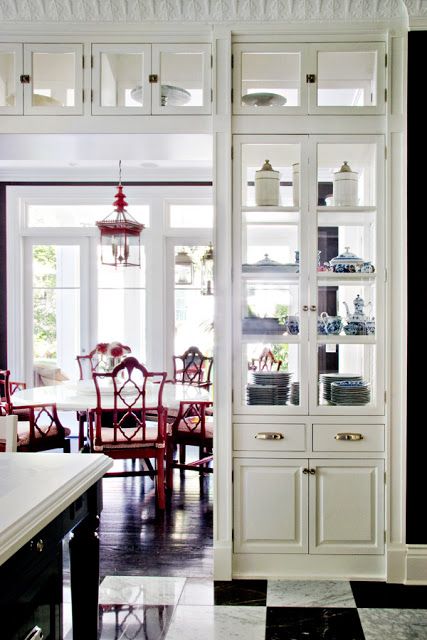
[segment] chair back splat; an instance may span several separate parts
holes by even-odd
[[[206,356],[195,346],[191,346],[181,355],[177,356],[173,356],[174,376],[174,382],[185,384],[192,384],[208,388],[211,386],[211,372],[214,358]]]
[[[93,374],[97,397],[94,426],[91,414],[89,432],[92,452],[101,452],[115,459],[141,459],[146,461],[154,457],[156,464],[156,495],[160,509],[165,508],[164,469],[166,438],[166,409],[163,405],[163,391],[167,372],[151,372],[134,357],[127,357],[110,372],[97,373]],[[105,475],[153,475],[154,471],[150,463],[149,470],[114,471]]]

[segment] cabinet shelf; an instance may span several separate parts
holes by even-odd
[[[267,343],[294,344],[300,343],[300,335],[291,335],[283,333],[269,333],[265,334],[257,333],[253,334],[246,333],[242,333],[242,343],[258,343],[262,342]]]
[[[343,286],[348,285],[353,286],[356,284],[365,285],[374,284],[377,273],[344,273],[346,274],[331,272],[318,272],[317,277],[317,282],[318,286]]]
[[[299,213],[299,207],[291,206],[279,206],[281,205],[275,206],[272,205],[268,206],[242,206],[241,210],[246,213],[247,212],[295,212]]]
[[[318,344],[375,344],[376,340],[375,335],[362,335],[358,336],[344,335],[338,335],[324,336],[318,335],[317,340]]]
[[[322,205],[317,207],[317,211],[320,212],[325,213],[329,212],[334,213],[340,212],[351,213],[351,212],[358,213],[367,213],[376,211],[376,206],[340,206],[342,207],[334,206],[328,206]]]
[[[255,280],[259,281],[268,280],[266,281],[274,280],[278,280],[282,282],[294,282],[298,281],[300,277],[300,273],[294,272],[277,272],[272,270],[270,271],[255,272],[245,271],[241,272],[242,279],[248,280]]]

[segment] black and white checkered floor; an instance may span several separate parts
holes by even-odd
[[[216,582],[202,578],[106,576],[100,585],[100,640],[315,640],[427,640],[427,587],[395,585],[376,582],[263,580],[236,580],[229,582]],[[69,605],[64,605],[64,626],[67,633],[67,609]],[[65,634],[65,638],[71,638],[71,633]]]

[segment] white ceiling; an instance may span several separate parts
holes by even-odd
[[[417,17],[427,16],[427,3],[423,0],[108,0],[0,0],[0,22],[37,22],[58,23],[62,22],[89,23],[99,22],[108,23],[179,22],[186,23],[259,22],[290,22],[314,21],[319,22],[339,21],[341,22],[383,20],[405,17],[407,7],[409,15]]]

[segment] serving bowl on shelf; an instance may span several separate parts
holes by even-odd
[[[191,98],[190,92],[183,88],[171,85],[163,84],[161,86],[161,106],[181,106],[187,104]],[[142,104],[143,102],[143,89],[141,85],[139,85],[132,89],[130,94],[132,99]]]
[[[254,93],[249,93],[242,96],[241,99],[242,103],[247,106],[280,106],[285,105],[287,101],[285,97],[279,94],[266,92],[258,92]]]

